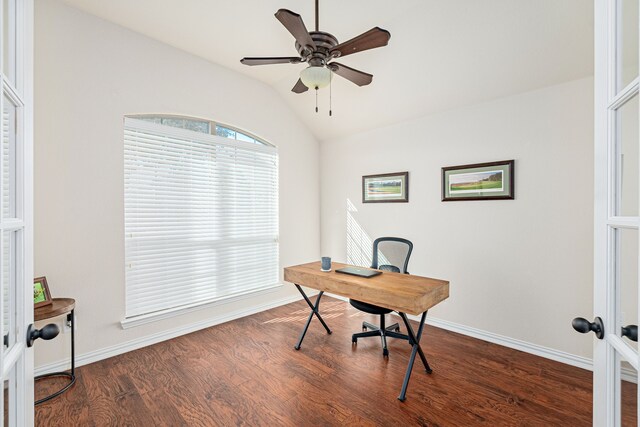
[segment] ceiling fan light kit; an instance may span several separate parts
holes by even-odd
[[[328,86],[331,81],[332,73],[328,68],[320,66],[309,66],[300,73],[300,79],[307,88],[314,89],[320,89]]]
[[[331,84],[332,77],[334,73],[360,86],[369,85],[372,81],[373,75],[351,68],[336,62],[330,62],[336,58],[387,45],[390,38],[390,33],[383,29],[376,27],[345,42],[341,43],[330,33],[319,31],[319,0],[315,0],[315,31],[308,32],[300,15],[286,9],[280,9],[274,15],[295,38],[295,47],[300,57],[246,57],[241,59],[241,63],[251,66],[273,64],[296,64],[305,62],[309,65],[300,74],[300,78],[291,91],[295,93],[302,93],[310,89],[316,89],[316,112],[318,111],[317,104],[317,91]],[[331,106],[328,113],[331,115]]]

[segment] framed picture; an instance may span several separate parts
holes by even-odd
[[[51,296],[47,282],[46,277],[42,277],[34,279],[34,285],[33,289],[34,297],[34,308],[36,308],[47,305],[52,304],[52,300]]]
[[[442,201],[473,200],[483,200],[514,199],[514,160],[501,161],[448,167],[442,167]]]
[[[362,176],[362,199],[363,203],[387,202],[408,202],[408,194],[409,189],[408,172],[393,173]]]

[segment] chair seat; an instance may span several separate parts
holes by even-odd
[[[358,300],[350,299],[349,301],[352,306],[359,310],[372,314],[381,314],[379,315],[391,313],[393,310],[366,303]]]

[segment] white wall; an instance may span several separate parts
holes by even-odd
[[[217,307],[122,331],[119,323],[124,317],[123,136],[123,115],[139,113],[167,113],[208,118],[249,131],[278,146],[280,155],[280,261],[283,266],[319,259],[319,144],[275,92],[268,86],[69,7],[55,0],[36,1],[35,65],[35,275],[47,275],[53,296],[74,297],[77,302],[77,353],[82,355],[225,314],[238,309],[281,299],[298,294],[290,284],[271,295],[224,307]],[[37,343],[36,366],[68,357],[68,334],[49,343]]]
[[[412,240],[415,246],[409,268],[412,273],[450,280],[450,298],[429,312],[432,317],[584,357],[591,357],[592,339],[573,332],[570,321],[577,316],[590,317],[592,313],[593,197],[593,79],[584,79],[490,102],[445,112],[343,138],[323,142],[321,149],[321,210],[322,254],[344,262],[347,257],[347,233],[364,242],[364,251],[370,253],[370,240],[383,235],[400,236]],[[441,202],[441,167],[510,159],[515,159],[515,200]],[[409,203],[361,204],[361,175],[408,171],[410,175]]]

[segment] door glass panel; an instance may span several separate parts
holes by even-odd
[[[3,336],[8,333],[8,344],[0,355],[1,368],[4,373],[0,404],[3,414],[3,425],[13,426],[25,424],[23,420],[30,421],[33,413],[33,363],[24,363],[30,359],[30,351],[23,345],[24,339],[16,335],[16,330],[26,331],[26,327],[33,314],[33,305],[29,298],[32,292],[30,282],[32,272],[27,272],[24,260],[25,255],[32,259],[32,242],[28,242],[28,251],[24,250],[24,223],[16,220],[17,216],[23,214],[22,203],[23,195],[31,196],[31,188],[21,188],[25,177],[34,174],[31,162],[25,163],[22,155],[24,146],[31,147],[32,139],[25,140],[24,135],[31,135],[32,126],[25,130],[22,118],[24,101],[21,97],[24,82],[32,82],[32,67],[23,67],[24,61],[33,47],[30,38],[24,38],[27,29],[31,33],[32,10],[28,6],[22,7],[25,2],[16,0],[2,0],[0,23],[0,63],[0,89],[3,96],[0,117],[0,231],[0,283],[2,288],[0,310],[0,328]],[[27,108],[33,110],[30,99]]]
[[[2,237],[2,273],[0,279],[2,284],[3,300],[3,310],[2,329],[5,353],[15,343],[16,315],[16,307],[17,303],[16,292],[17,281],[16,280],[16,267],[17,231],[5,231]]]
[[[3,27],[2,38],[3,56],[2,54],[3,65],[2,69],[5,77],[16,88],[15,78],[16,74],[16,28],[15,24],[16,8],[16,0],[2,0],[3,6]]]
[[[4,402],[3,407],[3,424],[5,427],[10,426],[15,426],[16,424],[17,409],[16,400],[17,394],[16,369],[16,365],[14,365],[7,378],[4,379],[3,384],[3,398]]]
[[[622,362],[620,365],[620,398],[619,402],[620,410],[620,425],[624,427],[637,427],[637,381],[638,379],[637,372],[631,365],[626,362]]]
[[[638,16],[638,0],[618,0],[618,13],[621,20],[619,24],[619,31],[617,55],[618,76],[617,92],[621,90],[637,77],[638,73],[638,41],[639,35]]]
[[[1,152],[2,160],[1,168],[2,182],[2,214],[3,218],[16,218],[16,120],[17,108],[11,100],[4,94],[3,99],[2,122],[2,148]]]
[[[619,294],[619,307],[618,324],[616,328],[618,335],[622,336],[622,326],[636,325],[638,317],[638,258],[639,254],[638,241],[638,230],[634,229],[616,229],[617,270],[616,268],[617,276],[616,282]],[[637,343],[623,336],[623,339],[628,345],[637,350]]]
[[[619,140],[618,147],[619,177],[619,195],[617,216],[639,216],[639,205],[638,198],[639,190],[638,186],[640,173],[639,163],[638,140],[639,135],[638,131],[639,127],[638,122],[638,96],[636,95],[617,110],[616,114],[617,134]]]
[[[4,400],[3,405],[3,426],[9,426],[9,393],[7,393],[7,391],[9,387],[9,382],[10,381],[7,380],[3,381],[3,396]]]

